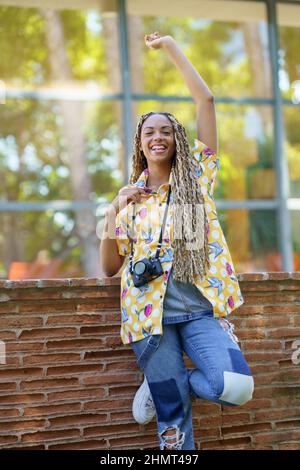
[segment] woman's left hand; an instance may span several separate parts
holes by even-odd
[[[147,47],[151,49],[159,49],[163,47],[168,41],[172,41],[172,37],[170,36],[161,36],[157,31],[149,35],[144,36],[145,42]]]

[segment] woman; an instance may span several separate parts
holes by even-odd
[[[133,416],[138,423],[147,424],[156,414],[160,449],[195,450],[192,421],[191,399],[200,398],[228,406],[242,405],[251,399],[254,387],[252,375],[233,332],[234,327],[225,317],[244,302],[235,273],[228,247],[218,220],[213,193],[219,163],[215,112],[213,96],[204,81],[170,36],[160,36],[157,32],[145,37],[146,46],[165,50],[183,77],[196,104],[197,120],[197,138],[191,153],[184,128],[172,114],[153,112],[142,116],[138,124],[133,145],[133,169],[129,184],[121,189],[106,213],[106,231],[110,226],[110,236],[101,242],[101,257],[103,270],[108,277],[116,274],[125,262],[121,280],[121,302],[122,316],[121,337],[124,344],[130,344],[145,375],[144,380],[133,401]],[[186,369],[183,359],[183,351],[189,356],[195,365],[195,369]]]

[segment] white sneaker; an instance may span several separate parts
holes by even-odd
[[[146,424],[150,422],[156,414],[156,410],[150,391],[146,378],[145,376],[142,384],[139,388],[135,395],[133,402],[132,409],[132,413],[135,420],[137,422],[140,424]]]

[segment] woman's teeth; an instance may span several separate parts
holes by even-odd
[[[155,152],[162,152],[166,150],[166,147],[160,146],[154,146],[156,147],[152,147],[151,150]]]

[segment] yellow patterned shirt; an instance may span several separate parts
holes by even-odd
[[[147,198],[142,198],[141,202],[136,204],[134,230],[132,235],[132,220],[134,205],[132,201],[116,215],[116,238],[119,254],[126,257],[121,277],[121,337],[123,344],[139,341],[152,334],[163,334],[163,302],[166,291],[167,283],[173,260],[173,227],[172,192],[168,210],[160,254],[160,260],[165,274],[140,287],[135,287],[129,269],[130,241],[132,236],[134,243],[134,255],[132,261],[132,265],[138,260],[155,255],[165,210],[169,186],[172,181],[172,171],[168,182],[162,185]],[[221,227],[218,218],[213,193],[217,173],[220,167],[220,160],[216,153],[196,138],[192,153],[194,174],[201,187],[210,229],[208,233],[210,266],[205,278],[201,281],[199,275],[195,284],[203,295],[209,300],[212,305],[215,317],[225,317],[238,307],[244,303],[229,250]],[[142,187],[146,185],[149,171],[147,167],[133,185]]]

